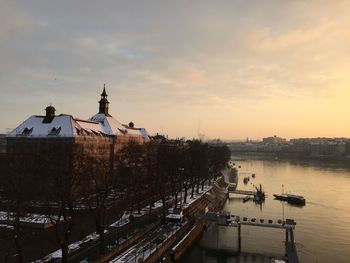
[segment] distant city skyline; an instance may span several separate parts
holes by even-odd
[[[56,109],[57,114],[63,113],[84,119],[97,113],[99,98],[105,82],[110,104],[110,114],[124,123],[134,122],[136,126],[145,127],[151,135],[157,132],[174,137],[196,138],[199,132],[209,138],[232,139],[259,139],[275,135],[285,138],[316,137],[350,137],[350,87],[350,1],[187,1],[63,1],[10,1],[0,0],[0,105],[1,117],[0,132],[15,128],[31,115],[43,115],[45,107],[51,103]]]

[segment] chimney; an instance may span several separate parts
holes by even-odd
[[[55,116],[55,108],[51,105],[47,107],[46,106],[45,112],[46,110],[46,114],[43,120],[43,123],[51,123],[53,119]]]

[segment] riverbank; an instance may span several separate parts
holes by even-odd
[[[115,263],[124,262],[142,262],[153,263],[161,261],[166,262],[179,262],[188,250],[200,236],[202,232],[206,227],[205,223],[201,219],[207,211],[219,211],[225,203],[227,196],[225,190],[227,186],[223,177],[220,177],[209,185],[205,186],[197,192],[195,191],[192,196],[188,196],[187,203],[182,203],[180,210],[171,208],[167,209],[169,213],[164,222],[143,235],[139,238],[137,242],[128,247],[125,251],[115,251],[110,253],[110,255],[100,259],[98,262],[111,262]]]
[[[195,221],[191,226],[187,233],[177,240],[177,242],[174,242],[171,248],[167,253],[163,259],[163,262],[181,262],[181,260],[188,251],[193,245],[200,237],[205,229],[209,226],[210,223],[204,222],[202,218],[206,212],[210,211],[215,212],[221,211],[221,210],[225,203],[227,198],[226,187],[227,189],[227,183],[225,182],[224,175],[216,180],[213,185],[211,189],[207,192],[192,205],[188,207],[189,216],[190,220]],[[151,260],[150,263],[154,263]]]
[[[299,156],[291,154],[278,154],[274,153],[244,152],[231,152],[231,159],[240,160],[256,160],[279,161],[288,161],[294,163],[299,163],[308,164],[325,167],[337,167],[350,168],[350,160],[347,158],[341,158],[343,159],[313,157],[308,156],[308,157]]]
[[[295,240],[300,262],[348,262],[350,255],[348,248],[350,241],[350,234],[348,226],[350,222],[350,210],[348,202],[350,183],[350,169],[335,165],[310,163],[305,161],[273,160],[250,158],[243,157],[233,159],[237,167],[242,166],[238,169],[239,177],[239,183],[238,188],[244,190],[252,190],[251,184],[242,185],[243,177],[256,173],[255,179],[251,178],[251,182],[256,185],[261,183],[267,193],[265,203],[261,206],[251,201],[243,203],[242,199],[231,196],[227,201],[223,210],[242,217],[261,219],[282,219],[284,213],[284,218],[293,218],[297,223],[295,230]],[[241,251],[238,256],[224,254],[219,252],[215,253],[207,248],[226,248],[234,251],[238,251],[237,234],[237,229],[218,227],[219,232],[212,223],[213,230],[208,229],[185,257],[182,262],[189,263],[199,262],[203,263],[218,262],[243,262],[247,263],[262,262],[270,263],[272,258],[283,258],[285,251],[285,233],[278,229],[248,228],[242,228],[242,244]],[[287,204],[274,199],[273,193],[281,193],[283,183],[285,192],[301,194],[307,199],[306,206],[300,207]]]

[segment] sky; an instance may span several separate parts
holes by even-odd
[[[123,123],[134,122],[136,127],[144,127],[152,134],[157,132],[174,137],[196,138],[199,132],[209,138],[234,139],[255,139],[275,135],[287,138],[310,137],[350,137],[350,1],[311,0],[307,1],[232,0],[224,1],[188,0],[166,1],[162,0],[94,1],[0,0],[0,133],[14,128],[31,115],[42,115],[46,106],[52,103],[58,114],[63,113],[87,119],[98,112],[98,102],[104,83],[109,97],[111,115]]]

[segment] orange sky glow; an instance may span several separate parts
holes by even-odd
[[[1,93],[0,104],[1,116],[0,133],[17,126],[30,115],[43,113],[43,109],[52,102],[58,113],[66,113],[81,118],[88,118],[97,112],[99,95],[105,82],[109,97],[111,114],[123,123],[134,122],[136,126],[144,127],[152,134],[159,132],[174,137],[198,137],[198,130],[208,138],[235,139],[258,139],[273,135],[289,138],[306,137],[350,137],[350,1],[236,1],[160,1],[92,2],[84,5],[78,1],[60,1],[48,3],[43,1],[1,1],[0,16],[0,83]]]

